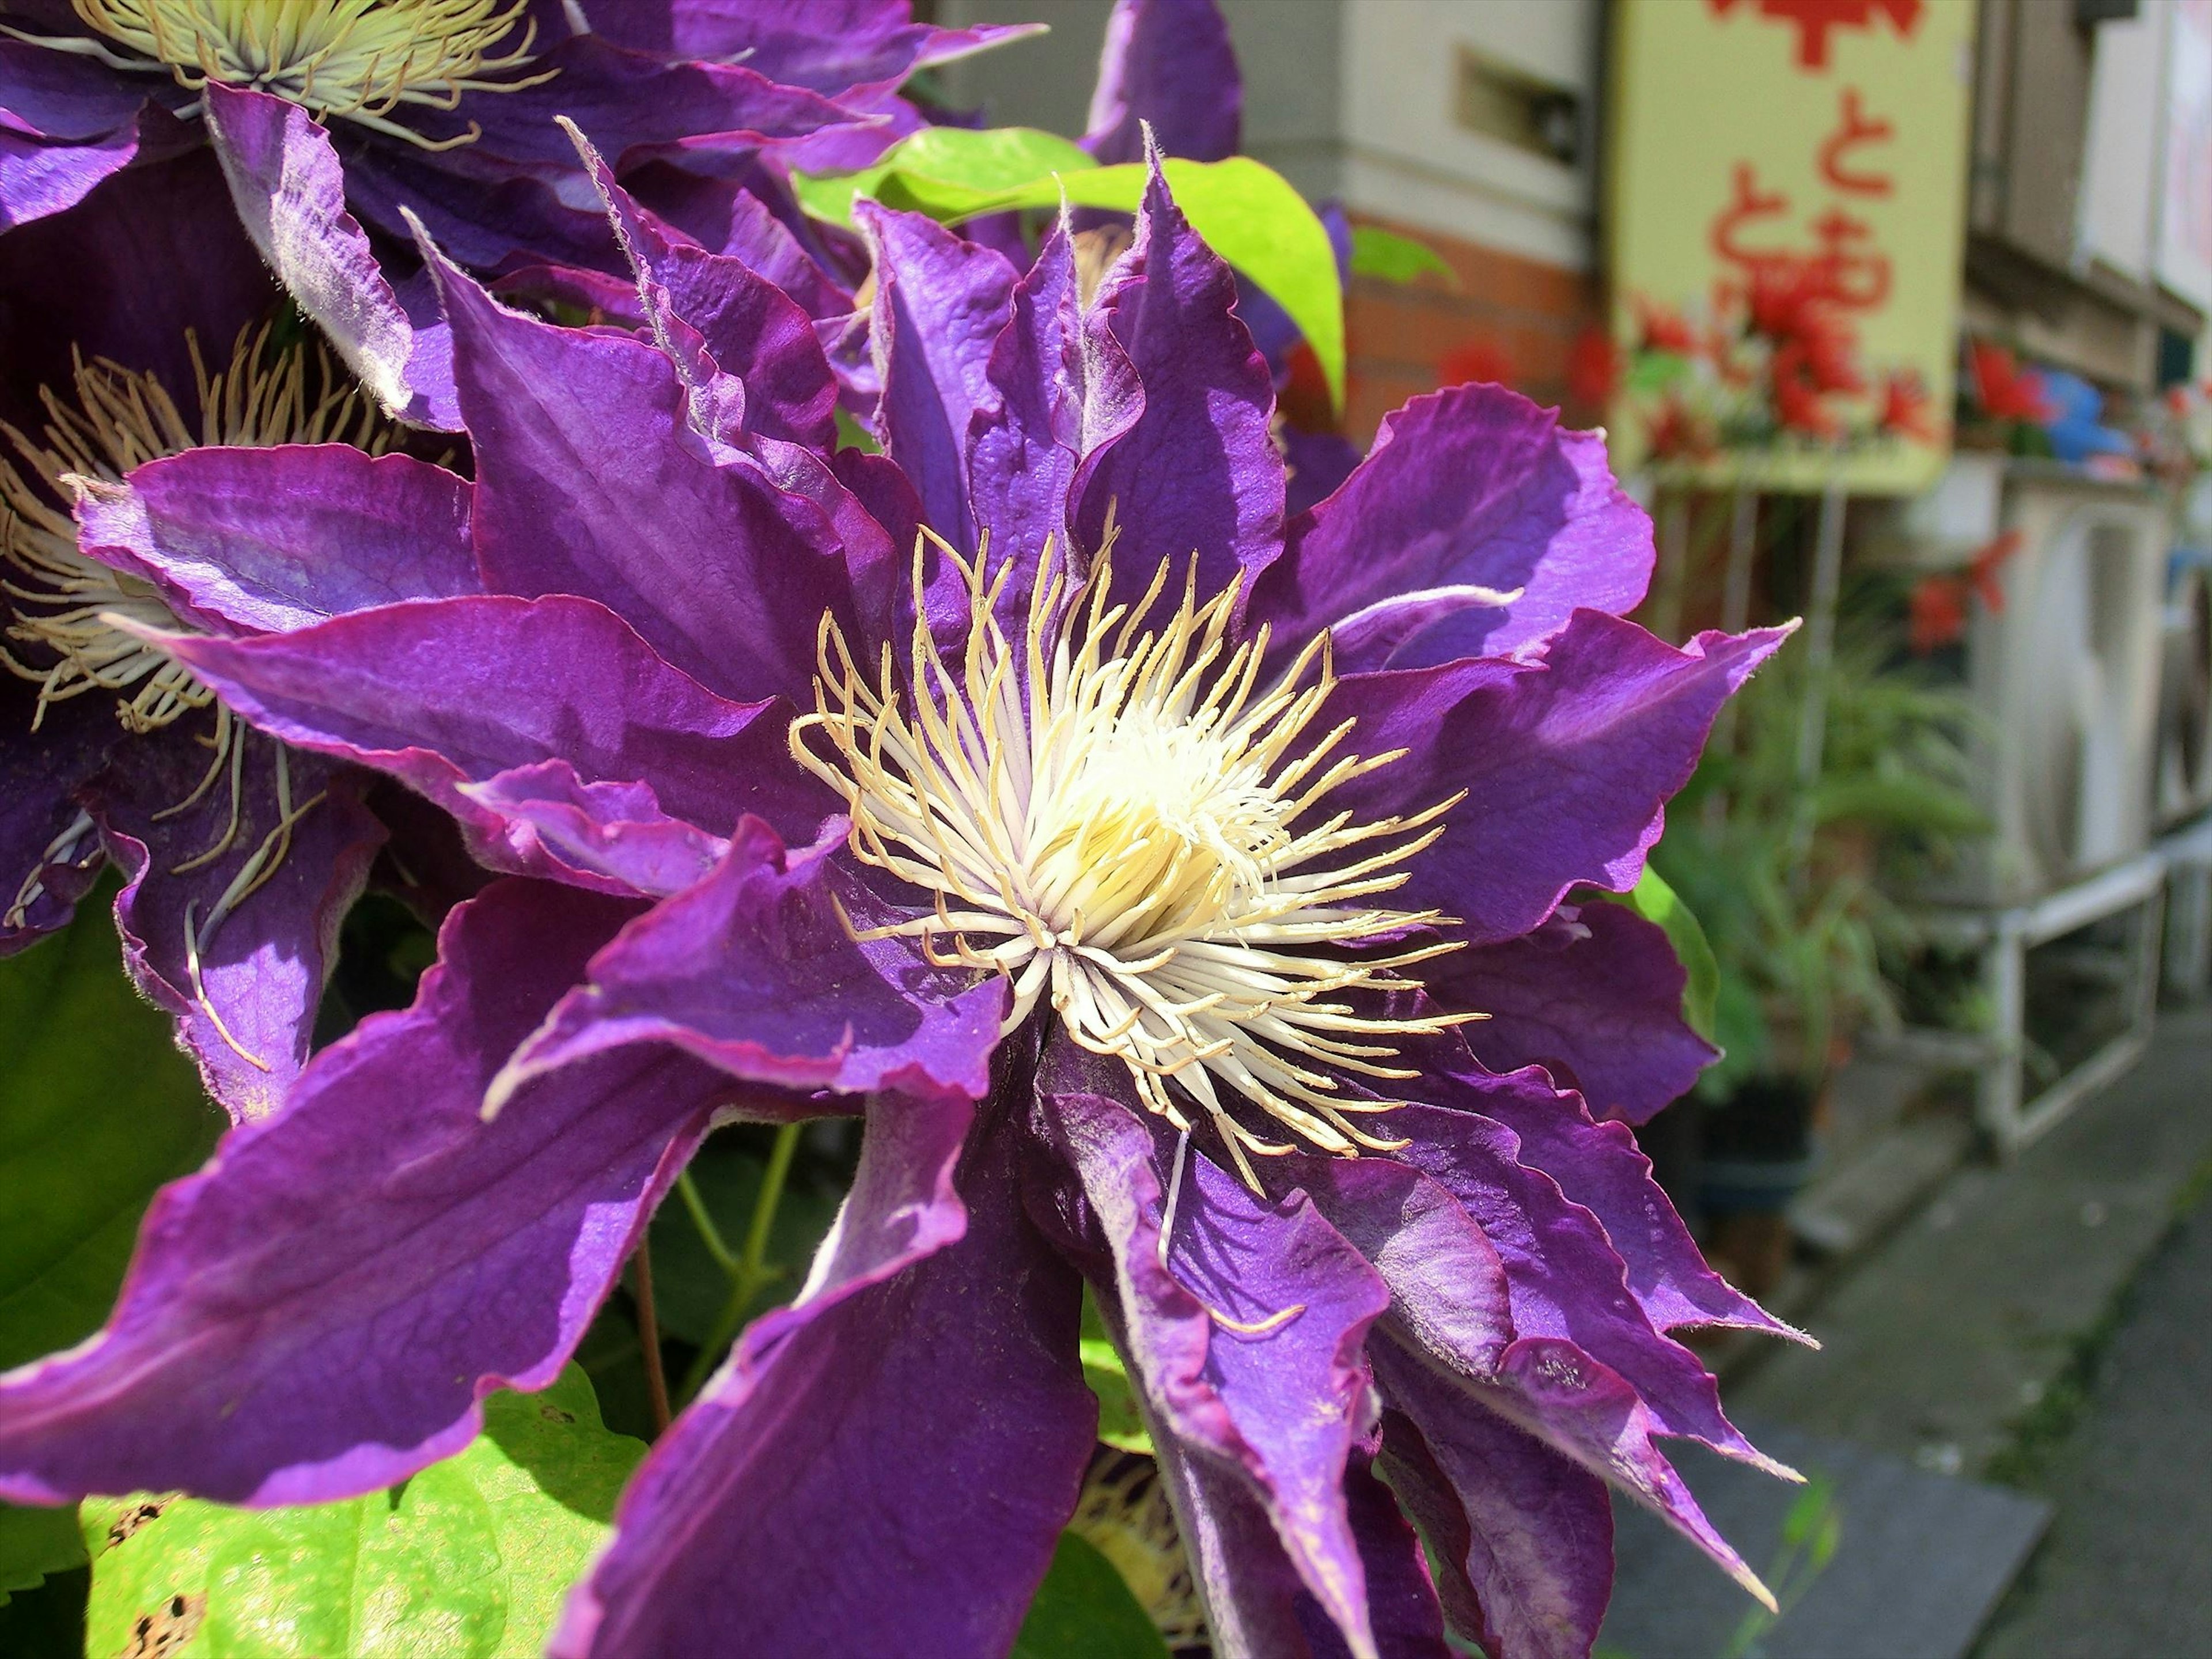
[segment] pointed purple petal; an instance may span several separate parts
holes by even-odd
[[[1249,620],[1273,623],[1280,647],[1294,650],[1319,629],[1357,617],[1378,644],[1339,658],[1340,669],[1421,666],[1461,657],[1513,655],[1559,629],[1577,608],[1622,615],[1643,599],[1654,560],[1650,520],[1613,483],[1601,436],[1560,428],[1554,412],[1496,386],[1469,385],[1415,398],[1384,420],[1367,457],[1335,492],[1291,526],[1285,554],[1255,588]]]
[[[835,448],[836,386],[806,312],[741,260],[676,241],[620,187],[607,165],[579,134],[579,151],[608,210],[611,224],[635,276],[639,298],[656,341],[689,384],[702,386],[719,373],[740,380],[745,427],[752,432],[826,451]]]
[[[105,861],[100,839],[81,809],[77,793],[107,763],[110,751],[131,740],[115,719],[113,701],[101,695],[85,695],[49,706],[37,732],[31,728],[37,705],[35,687],[0,668],[0,774],[8,782],[0,793],[0,956],[9,955],[70,922],[76,900],[89,888]]]
[[[1103,164],[1133,162],[1146,159],[1142,124],[1148,124],[1164,155],[1205,161],[1224,160],[1239,149],[1243,90],[1241,76],[1226,24],[1213,0],[1119,0],[1109,19],[1084,144]]]
[[[259,448],[203,447],[146,464],[118,485],[90,480],[82,486],[76,510],[81,549],[155,584],[180,617],[214,630],[240,633],[286,631],[374,605],[482,592],[468,532],[470,486],[454,473],[398,453],[374,459],[348,444]]]
[[[1138,216],[1135,243],[1103,283],[1091,314],[1090,331],[1120,346],[1142,383],[1143,410],[1127,432],[1086,464],[1079,483],[1078,529],[1087,553],[1101,545],[1110,506],[1117,526],[1116,584],[1141,592],[1163,559],[1180,566],[1196,554],[1200,592],[1218,592],[1240,573],[1250,575],[1280,553],[1285,498],[1285,471],[1269,428],[1274,404],[1271,375],[1235,309],[1236,283],[1229,267],[1191,230],[1155,165]]]
[[[1002,255],[959,238],[922,215],[894,211],[862,200],[855,204],[855,219],[874,251],[877,288],[873,308],[873,356],[884,387],[877,423],[886,452],[916,484],[929,525],[964,555],[975,552],[977,522],[968,499],[966,461],[969,428],[978,410],[996,402],[987,373],[994,346],[1010,318],[1016,273]]]
[[[1344,1504],[1344,1471],[1370,1395],[1360,1346],[1389,1297],[1382,1281],[1300,1193],[1273,1205],[1257,1199],[1200,1154],[1188,1158],[1169,1269],[1159,1261],[1160,1223],[1172,1139],[1163,1148],[1149,1122],[1118,1099],[1085,1086],[1095,1082],[1123,1092],[1103,1067],[1063,1056],[1048,1061],[1039,1086],[1044,1132],[1070,1163],[1112,1254],[1110,1285],[1100,1295],[1161,1430],[1197,1458],[1214,1461],[1259,1503],[1300,1577],[1358,1655],[1374,1655],[1363,1566]],[[1260,1328],[1236,1330],[1226,1319]]]
[[[204,89],[205,122],[240,220],[272,270],[388,411],[416,424],[457,431],[461,424],[451,380],[436,350],[419,347],[416,327],[376,262],[366,234],[345,206],[345,177],[327,132],[303,109],[276,96],[210,80]]]
[[[480,1399],[503,1382],[542,1388],[556,1376],[727,1083],[667,1053],[614,1057],[549,1079],[490,1124],[479,1111],[484,1083],[632,906],[540,884],[506,882],[454,912],[412,1010],[374,1018],[315,1060],[284,1112],[231,1132],[207,1168],[156,1195],[117,1309],[104,1332],[74,1351],[18,1369],[0,1381],[0,1489],[12,1500],[55,1503],[88,1493],[167,1489],[263,1504],[320,1501],[377,1489],[460,1449],[481,1426]]]
[[[1443,1567],[1443,1595],[1455,1628],[1498,1659],[1588,1659],[1609,1597],[1613,1574],[1613,1522],[1604,1481],[1489,1411],[1470,1407],[1420,1374],[1419,1364],[1386,1344],[1377,1348],[1378,1376],[1387,1391],[1404,1382],[1407,1401],[1384,1412],[1380,1468],[1426,1534]]]
[[[1650,1415],[1656,1431],[1699,1439],[1723,1454],[1759,1467],[1775,1468],[1729,1423],[1721,1410],[1716,1382],[1693,1353],[1658,1330],[1628,1285],[1626,1265],[1595,1213],[1567,1198],[1550,1175],[1521,1160],[1517,1137],[1486,1113],[1490,1103],[1514,1110],[1513,1095],[1524,1096],[1522,1109],[1541,1110],[1553,1093],[1535,1073],[1497,1079],[1438,1054],[1425,1064],[1423,1093],[1433,1104],[1405,1104],[1388,1115],[1388,1126],[1409,1144],[1390,1156],[1424,1172],[1454,1194],[1483,1231],[1504,1266],[1516,1334],[1571,1341],[1632,1389]]]
[[[1786,628],[1734,637],[1708,632],[1678,651],[1631,623],[1594,611],[1577,611],[1538,663],[1479,659],[1423,669],[1352,675],[1340,681],[1317,725],[1356,718],[1358,753],[1407,750],[1403,757],[1334,791],[1331,801],[1363,819],[1425,811],[1464,789],[1468,798],[1447,815],[1444,836],[1411,863],[1411,880],[1393,899],[1410,908],[1433,907],[1464,922],[1457,935],[1478,944],[1522,936],[1541,922],[1577,882],[1624,892],[1632,886],[1662,826],[1662,804],[1686,781],[1720,704],[1788,635]]]
[[[1075,1360],[1081,1283],[1026,1221],[1017,1192],[1018,1127],[1002,1118],[962,1152],[975,1113],[965,1102],[874,1096],[856,1183],[797,1304],[757,1320],[726,1365],[645,1462],[619,1509],[615,1539],[572,1600],[550,1648],[556,1659],[671,1659],[698,1652],[702,1631],[742,1631],[744,1650],[763,1655],[898,1655],[914,1659],[981,1659],[1010,1647],[1077,1494],[1095,1438],[1097,1411]]]
[[[1657,1330],[1705,1325],[1736,1327],[1797,1337],[1707,1267],[1669,1200],[1651,1176],[1651,1165],[1625,1123],[1593,1121],[1580,1096],[1553,1093],[1531,1073],[1501,1078],[1482,1091],[1481,1111],[1515,1132],[1520,1163],[1551,1176],[1566,1199],[1595,1214],[1625,1265],[1629,1288]]]
[[[1597,902],[1564,906],[1539,927],[1522,938],[1453,952],[1424,969],[1425,988],[1449,1008],[1480,1011],[1488,1017],[1462,1029],[1469,1047],[1488,1069],[1501,1073],[1540,1064],[1560,1088],[1579,1090],[1594,1115],[1640,1124],[1687,1091],[1718,1053],[1685,1023],[1681,1011],[1685,972],[1662,931],[1621,905]]]
[[[640,1043],[672,1045],[737,1077],[780,1086],[858,1093],[883,1089],[975,1099],[986,1091],[1006,999],[1001,981],[930,966],[915,941],[898,937],[856,942],[847,927],[870,919],[867,894],[837,872],[844,831],[840,820],[825,844],[789,850],[763,823],[742,823],[722,863],[699,885],[659,905],[594,957],[585,983],[557,1007],[514,1059],[505,1086],[589,1055]]]
[[[720,698],[665,662],[616,615],[591,600],[557,595],[536,601],[493,595],[413,603],[350,614],[295,632],[240,640],[185,635],[161,635],[162,644],[244,718],[296,746],[360,763],[398,778],[455,814],[480,857],[529,872],[569,873],[543,863],[544,843],[526,817],[514,823],[461,787],[550,761],[564,761],[581,782],[648,785],[662,812],[719,836],[750,811],[799,836],[811,836],[836,800],[790,763],[785,738],[790,710],[780,702],[735,703]]]
[[[454,337],[456,374],[477,459],[476,538],[487,586],[497,592],[584,594],[613,608],[670,660],[722,694],[750,699],[782,694],[811,702],[816,624],[826,611],[858,636],[854,559],[879,564],[889,551],[887,538],[860,549],[845,517],[859,509],[818,459],[763,439],[758,457],[700,429],[673,362],[653,346],[635,340],[555,327],[500,307],[475,283],[431,253]]]
[[[196,1059],[210,1093],[240,1122],[274,1113],[307,1060],[315,1014],[335,955],[339,923],[362,890],[386,830],[360,800],[368,775],[234,731],[233,742],[245,746],[240,776],[240,830],[222,855],[197,868],[189,867],[226,836],[234,815],[230,792],[221,778],[194,808],[171,815],[210,772],[210,751],[195,739],[205,727],[202,721],[125,741],[110,768],[82,796],[127,884],[115,902],[127,969],[143,993],[178,1018],[182,1044]],[[222,916],[219,907],[259,858],[273,861],[274,873]],[[299,815],[288,833],[280,828],[289,811]]]

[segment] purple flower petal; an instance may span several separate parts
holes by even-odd
[[[482,1397],[503,1382],[542,1388],[559,1373],[659,1198],[728,1091],[725,1079],[665,1051],[611,1057],[547,1079],[489,1124],[479,1111],[484,1083],[634,906],[540,884],[506,882],[454,912],[411,1010],[374,1018],[315,1059],[283,1113],[233,1131],[206,1169],[156,1195],[116,1310],[102,1334],[75,1350],[16,1370],[0,1381],[0,1490],[12,1501],[68,1502],[84,1493],[180,1489],[225,1501],[276,1504],[325,1501],[384,1486],[461,1448],[480,1428]]]
[[[1069,510],[1075,475],[1084,457],[1121,439],[1142,413],[1143,401],[1126,357],[1110,339],[1086,338],[1068,227],[1061,222],[1048,234],[1034,265],[1014,289],[1011,316],[993,345],[984,373],[989,392],[969,422],[965,455],[969,497],[978,528],[991,532],[996,563],[1010,559],[1033,571],[1049,545],[1065,553],[1070,544]],[[1024,617],[1033,581],[1026,575],[1008,581],[1000,614],[1012,619]]]
[[[859,88],[893,85],[914,71],[1042,31],[1042,24],[979,25],[954,29],[913,21],[908,0],[778,0],[764,6],[757,0],[591,0],[586,9],[593,30],[623,46],[684,58],[737,58],[773,81],[835,96]]]
[[[209,752],[182,727],[126,740],[83,797],[127,883],[115,903],[126,967],[143,994],[178,1017],[181,1042],[197,1060],[210,1093],[239,1121],[274,1113],[307,1059],[316,1012],[335,953],[338,925],[362,889],[386,830],[360,800],[368,776],[313,755],[286,754],[235,731],[232,741],[243,744],[236,833],[222,856],[192,867],[209,848],[221,844],[233,823],[234,801],[221,778],[192,809],[167,817],[210,773]],[[274,862],[274,874],[223,915],[223,901],[259,858]],[[298,813],[288,834],[279,826]]]
[[[1117,526],[1115,586],[1142,592],[1162,560],[1181,566],[1196,554],[1200,592],[1218,592],[1240,573],[1255,573],[1277,557],[1281,549],[1285,489],[1283,467],[1269,432],[1274,398],[1271,376],[1244,324],[1235,314],[1236,283],[1230,268],[1201,241],[1174,203],[1155,160],[1136,222],[1136,242],[1105,277],[1090,316],[1093,337],[1117,343],[1142,381],[1142,411],[1125,434],[1087,461],[1079,481],[1077,524],[1086,553],[1102,544],[1110,506]]]
[[[850,636],[863,635],[855,588],[881,584],[889,538],[862,539],[864,514],[817,457],[763,439],[753,454],[696,428],[686,391],[668,356],[641,341],[556,327],[499,307],[471,279],[431,255],[454,335],[456,375],[477,459],[476,542],[488,587],[513,593],[577,593],[609,604],[671,661],[720,694],[750,699],[781,694],[811,703],[817,622],[834,613]]]
[[[210,81],[204,93],[206,125],[241,222],[280,281],[389,412],[417,424],[457,431],[460,423],[450,377],[439,373],[438,353],[417,350],[416,327],[376,262],[366,234],[346,207],[344,174],[327,133],[305,109],[271,94]]]
[[[1285,553],[1255,588],[1249,621],[1273,623],[1282,646],[1291,650],[1322,628],[1358,618],[1384,645],[1339,660],[1342,669],[1426,665],[1461,657],[1512,655],[1559,630],[1577,608],[1621,615],[1644,597],[1654,559],[1650,520],[1614,483],[1599,435],[1560,428],[1556,415],[1502,387],[1473,384],[1415,398],[1385,419],[1367,456],[1337,491],[1291,526]],[[1410,612],[1411,619],[1390,628],[1371,611]]]
[[[1715,1381],[1692,1352],[1662,1334],[1630,1287],[1624,1260],[1596,1215],[1566,1197],[1551,1175],[1521,1160],[1517,1137],[1485,1113],[1493,1103],[1502,1110],[1540,1110],[1551,1093],[1535,1073],[1498,1079],[1443,1057],[1441,1046],[1424,1066],[1423,1092],[1434,1104],[1403,1104],[1383,1120],[1408,1146],[1389,1156],[1423,1172],[1454,1194],[1496,1250],[1506,1273],[1514,1331],[1520,1339],[1544,1338],[1570,1342],[1633,1389],[1657,1432],[1698,1439],[1723,1454],[1776,1474],[1784,1472],[1750,1445],[1722,1413]],[[1468,1358],[1433,1343],[1426,1351],[1465,1370]],[[1663,1279],[1663,1258],[1647,1257],[1645,1272]],[[1627,1248],[1649,1249],[1632,1237]]]
[[[131,163],[140,149],[139,112],[148,98],[145,88],[131,86],[97,62],[11,39],[0,39],[0,232],[64,211],[79,203],[98,183]]]
[[[1142,125],[1148,123],[1163,155],[1213,161],[1236,154],[1240,146],[1243,83],[1226,24],[1213,0],[1118,0],[1108,22],[1084,145],[1103,163],[1131,163],[1146,159]]]
[[[642,1465],[617,1512],[614,1540],[571,1601],[550,1650],[559,1659],[670,1659],[699,1651],[702,1632],[741,1632],[744,1650],[763,1655],[892,1655],[923,1659],[983,1659],[1009,1648],[1076,1498],[1096,1433],[1097,1409],[1075,1362],[1081,1283],[1025,1219],[1017,1192],[1015,1125],[1003,1119],[969,1139],[975,1112],[964,1101],[873,1096],[861,1162],[852,1191],[796,1304],[756,1321],[726,1365]]]
[[[1405,1383],[1409,1409],[1426,1409],[1419,1425],[1395,1404],[1383,1414],[1381,1466],[1397,1497],[1420,1525],[1443,1569],[1441,1592],[1455,1628],[1500,1659],[1588,1659],[1609,1597],[1613,1576],[1613,1521],[1604,1481],[1489,1411],[1470,1407],[1420,1374],[1419,1364],[1394,1346],[1377,1345],[1377,1370],[1386,1389]]]
[[[978,410],[996,401],[987,374],[994,342],[1010,320],[1015,270],[1000,253],[962,240],[922,215],[892,211],[865,201],[855,204],[855,219],[874,250],[877,289],[873,307],[873,356],[884,388],[876,422],[886,452],[916,484],[928,524],[964,554],[975,551],[977,524],[968,499],[966,460],[969,427]]]
[[[1273,1205],[1256,1199],[1202,1155],[1188,1158],[1169,1268],[1160,1263],[1160,1225],[1168,1158],[1147,1119],[1095,1085],[1126,1090],[1099,1066],[1062,1055],[1048,1058],[1039,1087],[1043,1132],[1070,1164],[1111,1254],[1111,1282],[1100,1291],[1109,1322],[1140,1380],[1157,1427],[1197,1460],[1212,1461],[1258,1502],[1298,1575],[1358,1655],[1374,1654],[1363,1565],[1345,1507],[1342,1480],[1355,1436],[1371,1405],[1361,1346],[1369,1327],[1389,1302],[1384,1283],[1300,1193]]]
[[[1481,1112],[1510,1128],[1519,1141],[1518,1161],[1552,1176],[1569,1201],[1595,1214],[1626,1267],[1629,1288],[1657,1330],[1705,1325],[1735,1327],[1805,1340],[1729,1285],[1705,1264],[1668,1200],[1651,1177],[1651,1165],[1625,1123],[1593,1121],[1580,1096],[1555,1093],[1527,1073],[1499,1079],[1482,1091]]]
[[[744,157],[772,139],[796,137],[862,117],[805,88],[777,82],[750,63],[675,61],[620,46],[594,33],[560,40],[534,57],[530,73],[549,78],[461,99],[451,111],[422,104],[408,106],[408,127],[437,141],[474,134],[468,143],[439,151],[416,150],[426,164],[479,177],[532,172],[550,179],[574,179],[574,161],[556,119],[565,115],[592,133],[620,168],[651,157],[656,146],[681,142]]]
[[[1540,663],[1478,659],[1432,668],[1352,675],[1340,681],[1318,722],[1357,719],[1357,752],[1371,755],[1404,748],[1404,758],[1338,788],[1332,799],[1362,819],[1423,811],[1464,789],[1468,797],[1447,815],[1445,835],[1410,865],[1411,881],[1393,899],[1409,908],[1433,907],[1463,921],[1457,935],[1479,945],[1522,936],[1541,922],[1577,882],[1622,892],[1632,886],[1662,825],[1662,804],[1686,781],[1719,705],[1788,635],[1787,628],[1737,636],[1704,633],[1680,651],[1630,623],[1595,611],[1579,611],[1552,642]]]
[[[743,384],[738,398],[744,427],[761,434],[826,451],[835,448],[836,386],[806,312],[741,260],[675,241],[628,196],[578,129],[570,130],[606,208],[617,240],[636,276],[638,294],[656,341],[697,396],[717,374],[736,376]]]
[[[501,1089],[590,1055],[638,1043],[672,1045],[739,1078],[782,1087],[980,1097],[986,1091],[1006,996],[1001,981],[929,966],[916,943],[899,937],[857,942],[848,933],[847,915],[863,927],[872,917],[865,891],[837,874],[844,828],[839,820],[823,844],[790,850],[757,819],[739,825],[724,861],[699,885],[658,906],[593,958],[586,982],[556,1007],[534,1037],[517,1052]]]
[[[1489,1070],[1502,1073],[1540,1064],[1560,1088],[1579,1090],[1594,1115],[1640,1124],[1687,1091],[1718,1053],[1685,1023],[1680,1011],[1686,974],[1662,931],[1621,905],[1597,902],[1563,907],[1534,931],[1519,938],[1455,951],[1424,968],[1422,978],[1430,995],[1450,1008],[1480,1011],[1488,1017],[1462,1029],[1469,1047]]]
[[[0,956],[9,955],[70,922],[77,899],[90,887],[105,862],[100,840],[76,799],[81,787],[106,764],[110,750],[131,740],[114,716],[113,700],[99,695],[82,696],[48,706],[38,731],[31,729],[38,699],[34,686],[0,669],[0,774],[8,782],[0,793]]]
[[[196,410],[196,382],[187,331],[196,337],[204,356],[219,366],[239,332],[276,301],[279,293],[240,224],[216,159],[204,147],[172,160],[141,161],[108,179],[70,210],[0,234],[0,416],[33,434],[50,418],[36,396],[42,385],[74,401],[72,352],[157,374],[181,410]]]
[[[664,813],[649,785],[619,781],[583,782],[566,760],[554,759],[501,773],[483,782],[461,784],[459,792],[471,803],[499,816],[510,846],[531,836],[545,865],[580,884],[599,886],[603,879],[608,890],[657,897],[671,896],[703,879],[728,851],[728,841]]]
[[[81,549],[155,585],[180,618],[230,634],[285,631],[378,605],[482,592],[469,535],[470,485],[454,474],[403,454],[372,457],[346,444],[254,448],[205,447],[147,463],[118,485],[89,480],[81,489],[76,512]]]
[[[480,857],[529,872],[569,873],[540,861],[541,838],[525,819],[519,828],[459,787],[552,760],[565,761],[581,781],[647,784],[664,812],[714,835],[726,834],[747,811],[809,836],[836,801],[790,765],[784,739],[790,710],[777,702],[737,704],[717,696],[665,662],[619,617],[592,600],[557,595],[536,601],[493,595],[414,603],[349,614],[296,632],[234,641],[207,635],[161,635],[162,644],[246,719],[296,746],[358,762],[398,778],[455,814]]]

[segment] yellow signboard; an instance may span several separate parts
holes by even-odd
[[[1911,493],[1928,485],[1948,453],[1968,148],[1972,0],[1623,0],[1620,7],[1610,176],[1611,290],[1622,372],[1609,429],[1619,470],[1649,465],[1662,478],[1771,489]]]

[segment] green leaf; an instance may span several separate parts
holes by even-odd
[[[49,1575],[83,1565],[86,1559],[75,1508],[28,1508],[0,1504],[0,1606],[5,1606],[12,1593],[36,1587]]]
[[[1008,1659],[1167,1659],[1164,1640],[1112,1565],[1092,1546],[1073,1533],[1062,1533],[1047,1574],[1029,1611]]]
[[[83,1539],[94,1559],[87,1652],[170,1651],[189,1638],[198,1659],[532,1659],[542,1651],[567,1590],[605,1538],[617,1496],[646,1447],[605,1431],[588,1381],[574,1365],[541,1395],[497,1394],[485,1402],[486,1430],[465,1450],[389,1491],[331,1504],[248,1510],[182,1497],[141,1496],[83,1505]]]
[[[1460,286],[1456,273],[1441,254],[1425,242],[1376,227],[1361,225],[1352,228],[1351,269],[1353,275],[1372,276],[1399,284],[1410,284],[1424,275],[1437,275],[1455,289]]]
[[[1717,1028],[1716,1006],[1722,977],[1712,948],[1697,917],[1649,863],[1637,884],[1627,894],[1601,893],[1603,898],[1624,904],[1664,931],[1687,975],[1682,1001],[1683,1019],[1701,1036],[1712,1042]]]
[[[1083,1299],[1079,1354],[1086,1381],[1099,1401],[1098,1439],[1120,1450],[1153,1455],[1153,1447],[1121,1355],[1107,1334],[1092,1292],[1086,1287]]]
[[[664,1334],[696,1346],[707,1337],[732,1290],[731,1278],[708,1250],[684,1205],[672,1199],[657,1211],[650,1228],[658,1320]],[[690,1176],[728,1249],[738,1249],[750,1220],[766,1164],[741,1131],[725,1129],[707,1139],[689,1165]],[[767,1258],[781,1271],[763,1289],[753,1309],[789,1300],[836,1217],[842,1195],[805,1182],[787,1184],[777,1204]]]
[[[1074,143],[1048,132],[1019,127],[980,131],[933,126],[917,132],[886,151],[878,162],[857,173],[827,175],[793,174],[793,185],[803,209],[816,217],[849,226],[854,198],[864,196],[902,210],[919,211],[948,222],[984,211],[997,196],[1050,176],[1097,167],[1094,160]],[[1056,205],[1057,195],[1041,205]]]
[[[795,178],[794,187],[807,212],[848,226],[854,198],[865,194],[891,206],[922,211],[949,223],[992,212],[1075,205],[1134,212],[1148,175],[1139,163],[1101,167],[1068,142],[1020,128],[979,133],[939,128],[915,134],[860,173]],[[1332,244],[1320,219],[1288,181],[1261,162],[1242,155],[1212,163],[1170,157],[1163,167],[1179,208],[1213,251],[1267,293],[1297,325],[1323,369],[1334,407],[1343,408],[1346,357],[1341,283]],[[1035,167],[1028,178],[1014,177],[1024,164]]]
[[[145,1207],[159,1186],[199,1166],[215,1143],[225,1120],[205,1097],[194,1068],[175,1048],[169,1017],[142,1000],[125,976],[109,906],[112,879],[86,898],[69,929],[0,963],[0,1370],[73,1346],[99,1328],[112,1307]]]
[[[1632,392],[1648,392],[1663,390],[1687,374],[1690,366],[1688,359],[1679,354],[1654,350],[1636,353],[1632,357],[1626,379],[1626,389]]]

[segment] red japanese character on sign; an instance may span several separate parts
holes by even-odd
[[[1887,16],[1899,37],[1910,38],[1923,15],[1924,0],[1753,0],[1758,12],[1764,18],[1793,24],[1798,31],[1796,61],[1805,70],[1825,70],[1829,64],[1830,32],[1835,28],[1872,30],[1877,13]],[[1741,0],[1707,0],[1715,15],[1726,15],[1740,4]]]

